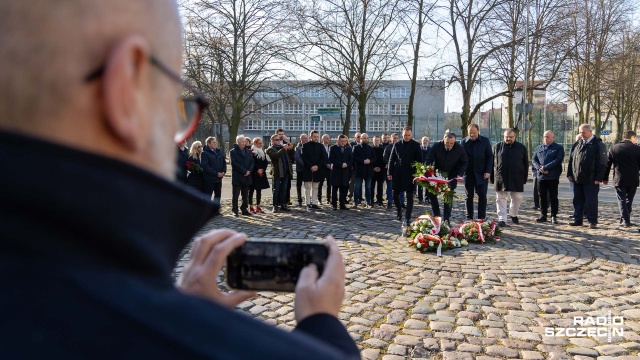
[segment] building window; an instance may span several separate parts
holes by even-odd
[[[384,120],[378,120],[374,121],[368,121],[368,131],[371,132],[380,132],[385,130],[386,128],[385,124],[386,125]]]
[[[391,104],[390,113],[392,115],[407,115],[408,113],[408,104]]]
[[[406,87],[401,87],[399,88],[392,88],[391,91],[391,97],[394,98],[409,98],[410,94],[410,88]]]
[[[388,96],[388,89],[386,88],[378,88],[374,90],[372,96],[375,98],[387,98]]]
[[[245,124],[244,130],[261,130],[261,120],[247,120]]]
[[[313,98],[321,98],[325,97],[325,90],[321,88],[313,87],[314,88],[309,88],[307,92],[308,97]]]
[[[279,94],[277,92],[273,91],[262,91],[261,93],[262,97],[267,98],[275,98],[279,96]]]
[[[301,114],[303,113],[302,104],[285,104],[284,107],[284,113],[287,114]]]
[[[286,132],[300,132],[304,130],[303,127],[303,120],[288,120],[285,124],[285,126],[283,127]]]
[[[350,132],[358,131],[359,129],[359,124],[356,118],[351,120],[350,128]]]
[[[342,125],[340,120],[326,120],[325,123],[325,127],[326,131],[341,131],[342,129]]]
[[[306,113],[309,114],[317,114],[318,107],[319,108],[325,107],[325,105],[321,104],[306,104]]]
[[[387,114],[387,104],[369,104],[368,107],[368,114],[371,115],[383,115]]]
[[[392,120],[391,122],[390,120],[390,124],[389,128],[391,132],[399,132],[407,125],[407,121],[397,120]]]
[[[276,102],[268,104],[262,109],[263,114],[281,114],[282,112],[282,104],[279,102]]]
[[[281,120],[264,120],[264,130],[275,130],[281,127]]]

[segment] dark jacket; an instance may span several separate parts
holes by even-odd
[[[176,162],[177,160],[176,166],[177,164],[176,173],[176,179],[181,182],[186,183],[187,179],[187,173],[186,162],[189,157],[189,151],[187,148],[183,149],[177,147],[177,157]]]
[[[489,180],[484,178],[484,174],[489,174],[492,172],[494,159],[491,145],[489,139],[486,137],[479,135],[477,139],[473,141],[468,137],[462,140],[462,145],[467,155],[468,161],[468,165],[464,177],[466,182],[469,177],[473,176],[473,180],[475,184],[487,184]]]
[[[353,163],[352,150],[351,146],[345,146],[343,152],[340,147],[338,144],[331,146],[330,150],[329,161],[333,166],[330,177],[330,182],[332,186],[348,186],[351,175],[350,169]],[[342,168],[343,163],[347,164],[347,168]]]
[[[272,166],[271,167],[271,173],[274,179],[279,179],[284,177],[285,175],[290,178],[292,177],[292,169],[291,162],[288,157],[289,151],[285,147],[279,146],[272,146],[267,149],[266,154],[270,158]]]
[[[373,173],[374,163],[376,160],[376,155],[373,147],[367,144],[361,143],[353,147],[353,157],[355,165],[355,176],[360,178],[367,179],[373,177]],[[366,159],[370,160],[370,164],[363,164]]]
[[[572,148],[570,153],[567,174],[568,177],[573,177],[574,181],[580,184],[594,184],[595,181],[604,181],[607,163],[607,158],[606,147],[599,138],[593,136],[592,140],[586,144],[581,140],[576,142]]]
[[[268,179],[267,170],[266,172],[269,162],[265,152],[265,159],[260,159],[257,155],[257,153],[252,152],[254,159],[254,167],[252,171],[252,179],[251,188],[256,189],[266,189],[270,187]],[[259,174],[257,170],[262,169],[263,171],[262,175]]]
[[[303,180],[306,182],[318,182],[323,179],[326,170],[325,163],[326,153],[324,147],[318,142],[309,141],[303,145],[302,150],[302,155],[301,155],[304,165]],[[314,166],[318,166],[317,171],[313,172],[310,170]]]
[[[545,148],[544,144],[539,145],[535,150],[532,159],[532,169],[538,180],[558,180],[562,172],[562,163],[564,159],[565,152],[563,147],[554,142]],[[550,173],[544,174],[538,170],[544,165],[544,169]]]
[[[425,147],[421,146],[422,156],[423,160],[426,159],[429,154],[430,150],[431,150],[432,146],[429,146]]]
[[[227,166],[225,157],[223,152],[219,149],[212,150],[207,146],[205,144],[203,152],[201,156],[201,166],[203,169],[203,182],[206,184],[217,183],[222,182],[222,178],[218,177],[218,173],[222,172],[223,173],[227,173]]]
[[[186,183],[199,191],[203,191],[203,172],[196,173],[195,171],[190,171],[187,178],[187,182]],[[189,157],[187,161],[190,161],[195,163],[201,166],[201,161],[199,158],[195,158]]]
[[[303,146],[305,144],[299,143],[298,143],[295,149],[294,161],[296,166],[296,173],[300,173],[304,172],[304,162],[302,158],[302,154]]]
[[[175,286],[172,272],[184,248],[211,218],[216,208],[210,201],[186,186],[172,183],[144,170],[116,160],[21,136],[0,132],[0,281],[1,359],[171,359],[360,359],[359,350],[339,320],[329,315],[314,315],[302,321],[293,332],[286,332],[211,301],[179,291]],[[38,158],[38,167],[25,159]],[[40,174],[47,173],[47,183],[43,184]]]
[[[250,173],[249,176],[245,176],[247,171],[252,172],[255,165],[254,158],[249,148],[245,146],[242,150],[237,144],[234,144],[233,148],[230,152],[230,159],[232,170],[232,185],[252,185],[252,177]]]
[[[429,151],[424,163],[428,165],[432,165],[442,173],[446,173],[448,179],[453,179],[459,176],[460,177],[464,176],[467,168],[467,155],[464,148],[459,143],[454,143],[454,145],[450,151],[446,151],[444,141],[439,141],[431,147],[431,150]]]
[[[393,150],[393,145],[395,145],[391,143],[384,145],[380,145],[384,147],[383,153],[384,169],[385,177],[388,173],[388,165],[392,150]]]
[[[413,192],[414,188],[413,182],[414,172],[413,164],[417,162],[420,163],[423,161],[420,145],[417,141],[413,140],[406,142],[400,140],[393,145],[389,158],[387,174],[392,176],[393,186],[393,190],[398,191],[408,191]]]
[[[376,155],[376,159],[374,163],[374,168],[379,166],[380,170],[379,175],[374,174],[374,176],[382,176],[386,179],[386,164],[384,160],[384,154],[385,146],[381,144],[381,145],[377,147],[373,147],[375,155]]]
[[[612,165],[614,169],[613,182],[613,186],[626,187],[635,187],[639,186],[640,156],[640,147],[629,140],[622,140],[622,141],[612,146],[609,151],[608,158],[604,180],[608,180]]]
[[[503,141],[495,145],[494,150],[494,168],[491,174],[491,181],[494,185],[494,190],[499,191],[503,191],[524,192],[524,185],[527,181],[529,170],[529,165],[527,151],[525,146],[517,141],[510,145]]]

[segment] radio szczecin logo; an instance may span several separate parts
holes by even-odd
[[[624,319],[622,316],[614,315],[609,311],[605,316],[591,316],[587,317],[577,316],[573,317],[573,326],[569,327],[545,327],[544,332],[545,336],[560,337],[606,337],[610,344],[613,336],[623,336],[624,330]]]

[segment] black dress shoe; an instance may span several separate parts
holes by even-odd
[[[402,209],[406,209],[406,205],[404,204],[402,204],[401,207]]]
[[[311,208],[315,210],[319,210],[321,209],[318,205],[314,204],[313,205],[312,203]]]
[[[551,223],[554,224],[558,224],[558,221],[556,216],[552,216],[551,219]]]
[[[515,224],[519,224],[519,220],[517,216],[514,217],[513,215],[511,218],[511,221]]]
[[[290,208],[286,206],[283,206],[282,205],[281,210],[286,212],[290,212],[291,210]]]
[[[536,222],[540,223],[544,222],[547,222],[547,217],[543,215],[536,219]]]
[[[589,228],[591,229],[595,229],[597,228],[597,224],[593,223],[589,223]]]
[[[402,211],[400,210],[398,211],[397,212],[397,220],[400,220],[398,221],[402,220]]]
[[[340,210],[350,210],[349,208],[344,205],[341,205],[340,208]]]
[[[237,216],[238,218],[239,214],[238,211],[232,211],[232,212],[236,218]]]
[[[273,213],[278,213],[279,211],[280,210],[276,207],[273,207],[272,210]]]
[[[336,206],[332,206],[332,210],[335,211],[339,210],[338,209],[338,207]]]
[[[570,226],[581,226],[584,224],[581,222],[577,222],[575,221],[568,224]]]
[[[508,225],[503,221],[499,221],[498,224],[499,227],[507,227]]]
[[[240,213],[242,213],[242,215],[246,216],[250,216],[252,215],[249,211],[245,210],[244,210]]]

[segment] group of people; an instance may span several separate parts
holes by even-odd
[[[386,184],[386,209],[396,206],[398,220],[410,221],[416,192],[420,203],[430,203],[433,214],[449,222],[452,215],[452,204],[445,202],[441,211],[438,197],[413,183],[415,162],[431,165],[448,179],[450,189],[455,191],[458,182],[464,182],[466,220],[487,218],[487,192],[489,183],[495,185],[498,226],[507,227],[509,222],[519,224],[518,215],[529,173],[533,176],[536,207],[541,212],[536,221],[558,224],[558,188],[565,156],[565,149],[555,141],[553,131],[545,131],[542,142],[529,157],[526,146],[516,141],[515,129],[505,129],[503,141],[492,146],[488,138],[481,135],[477,124],[469,124],[467,137],[458,142],[456,133],[447,131],[442,140],[430,146],[428,137],[422,137],[420,143],[414,139],[411,127],[403,128],[401,141],[397,133],[374,136],[371,145],[367,133],[356,133],[352,142],[344,135],[340,135],[333,146],[327,133],[320,137],[316,130],[300,135],[299,143],[294,147],[280,128],[271,137],[271,146],[264,151],[261,138],[249,139],[240,134],[230,154],[233,192],[233,213],[238,216],[238,197],[242,195],[241,214],[246,215],[263,212],[260,206],[262,190],[270,187],[266,172],[270,162],[273,193],[273,212],[291,211],[291,187],[294,169],[296,173],[297,203],[309,210],[318,210],[323,198],[323,186],[327,202],[335,210],[348,210],[347,204],[353,200],[353,208],[370,208],[384,205],[383,191]],[[610,171],[614,167],[614,182],[619,201],[621,226],[631,226],[630,216],[632,203],[638,183],[637,171],[640,166],[640,147],[635,146],[635,132],[624,132],[622,142],[613,146],[607,155],[604,143],[594,135],[590,125],[583,123],[571,149],[566,173],[574,193],[574,210],[572,226],[582,226],[585,218],[592,229],[597,226],[597,217],[599,183],[607,183]],[[208,138],[205,152],[199,141],[193,143],[189,152],[179,150],[179,164],[201,160],[202,175],[183,167],[180,178],[209,195],[213,193],[214,201],[219,201],[221,180],[226,170],[224,155],[216,146],[216,138]],[[477,195],[477,213],[474,211],[474,199]],[[254,192],[256,196],[255,209],[253,199]]]

